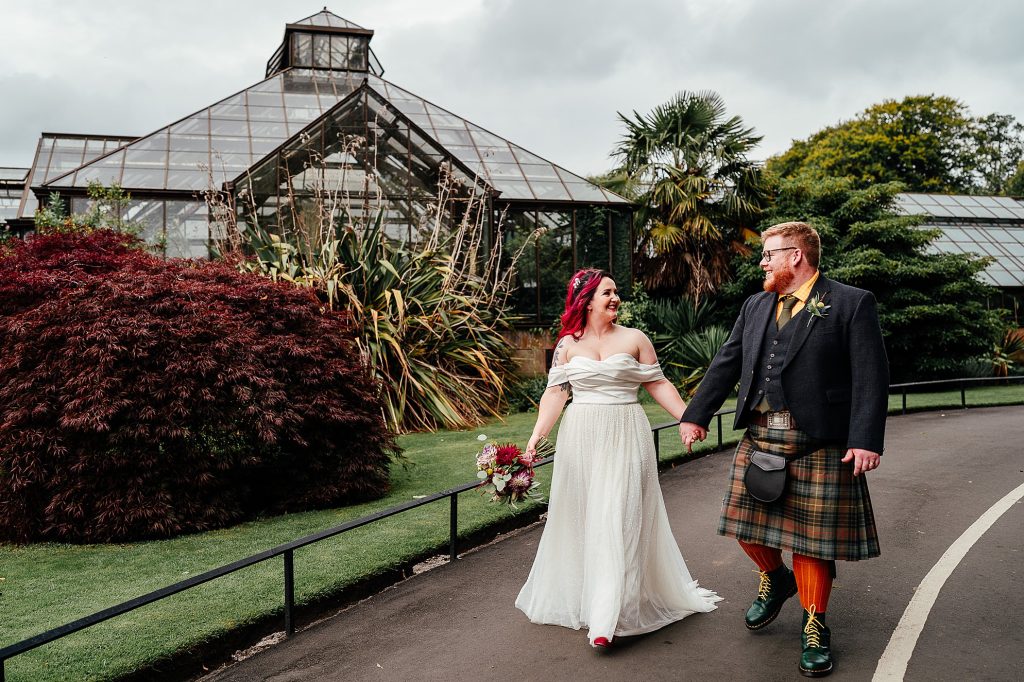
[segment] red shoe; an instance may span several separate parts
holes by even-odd
[[[593,647],[607,649],[611,647],[611,640],[606,637],[601,636],[594,639],[592,645]]]

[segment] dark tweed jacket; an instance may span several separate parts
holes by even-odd
[[[799,428],[815,439],[882,453],[888,398],[889,370],[874,297],[870,292],[836,282],[820,275],[810,293],[831,307],[822,318],[811,316],[806,306],[789,322],[797,326],[782,372],[782,386],[787,406]],[[719,351],[683,416],[683,420],[707,427],[713,415],[739,381],[735,429],[747,427],[757,388],[754,384],[759,374],[756,366],[767,330],[773,324],[778,296],[772,293],[763,292],[752,296],[745,301],[729,338]]]

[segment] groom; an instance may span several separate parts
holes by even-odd
[[[683,441],[688,445],[703,439],[712,416],[739,381],[735,427],[748,429],[734,456],[730,486],[725,496],[718,533],[735,538],[760,571],[758,594],[745,616],[747,629],[758,630],[774,620],[787,599],[797,592],[804,611],[800,673],[810,677],[830,675],[833,667],[826,616],[836,560],[860,560],[880,555],[865,473],[879,467],[887,408],[888,365],[872,293],[830,280],[819,273],[820,239],[815,229],[801,222],[777,224],[762,234],[763,292],[750,297],[743,305],[730,337],[719,351],[683,416]],[[743,481],[751,454],[755,449],[786,456],[788,481],[782,498],[769,504],[749,496]],[[783,563],[782,549],[793,553],[793,571]]]

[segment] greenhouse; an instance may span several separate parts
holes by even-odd
[[[393,239],[415,242],[417,229],[446,183],[483,206],[488,239],[500,240],[505,258],[525,248],[517,269],[515,306],[525,326],[546,325],[560,312],[565,283],[577,266],[608,268],[620,281],[620,288],[627,291],[631,282],[632,206],[628,201],[383,78],[383,69],[369,44],[374,33],[325,10],[286,26],[283,41],[268,61],[264,80],[140,138],[43,134],[13,224],[26,229],[41,202],[57,192],[75,213],[86,210],[89,183],[122,186],[132,197],[124,218],[144,225],[143,237],[169,257],[207,257],[225,221],[209,218],[207,196],[222,194],[240,227],[254,223],[274,233],[301,230],[311,202],[328,188],[341,213],[354,220],[372,211],[382,216],[386,233]]]

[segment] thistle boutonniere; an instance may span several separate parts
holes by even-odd
[[[809,326],[815,317],[823,319],[828,315],[828,310],[832,307],[824,303],[824,294],[812,296],[807,303],[806,308],[809,314],[807,325]]]

